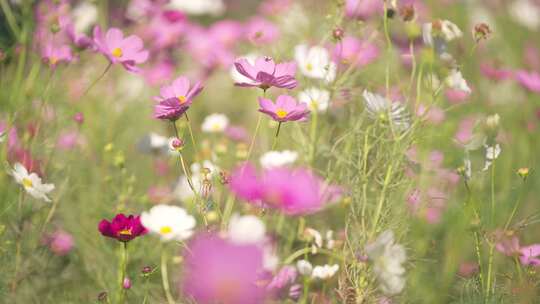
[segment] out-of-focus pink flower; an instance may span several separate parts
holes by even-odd
[[[42,53],[42,60],[47,64],[53,69],[60,63],[65,62],[63,63],[68,63],[73,60],[73,56],[70,47],[66,45],[57,46],[50,42],[43,47]]]
[[[420,116],[424,116],[427,120],[429,122],[435,125],[437,125],[443,122],[445,118],[445,111],[440,108],[435,106],[431,106],[428,110],[424,105],[420,104],[417,110],[417,115]]]
[[[333,51],[333,60],[338,63],[354,65],[355,66],[363,66],[368,64],[374,61],[379,56],[380,52],[378,47],[374,44],[370,42],[366,41],[361,41],[353,36],[347,36],[341,40],[341,42],[336,44]]]
[[[518,237],[514,234],[502,230],[498,230],[494,233],[496,244],[496,249],[503,254],[507,256],[514,256],[520,252],[520,246]]]
[[[484,76],[490,79],[494,80],[499,81],[511,78],[513,77],[513,71],[509,69],[501,68],[498,67],[491,63],[485,62],[484,62],[480,64],[480,70]]]
[[[166,176],[169,174],[170,168],[168,162],[164,160],[160,159],[155,159],[153,164],[153,168],[156,175],[159,176]]]
[[[212,70],[216,67],[229,67],[234,60],[234,55],[228,47],[222,43],[222,40],[214,35],[211,35],[208,29],[192,24],[186,34],[186,48],[190,55],[200,63],[204,67],[208,70]]]
[[[58,137],[57,143],[57,147],[62,150],[71,150],[80,145],[84,143],[84,139],[83,139],[78,131],[74,130],[67,130],[62,132],[61,132]]]
[[[66,35],[76,47],[83,49],[89,48],[93,48],[94,46],[93,40],[85,34],[76,32],[75,27],[70,17],[66,16],[60,16],[58,19],[59,25],[60,27]]]
[[[157,51],[174,46],[179,42],[181,35],[185,33],[186,29],[186,18],[184,14],[178,11],[166,11],[160,14],[157,14],[146,24],[142,28],[141,36],[147,41],[153,41],[150,48],[154,51]]]
[[[139,236],[141,236],[147,233],[147,230],[142,225],[140,220],[140,216],[129,215],[128,217],[121,213],[115,216],[111,222],[104,219],[99,223],[98,228],[102,235],[108,237],[113,238],[119,241],[123,242],[127,242]]]
[[[292,97],[288,95],[281,95],[277,97],[275,104],[269,99],[263,98],[259,98],[260,107],[259,111],[268,115],[274,120],[279,122],[296,121],[302,121],[306,120],[310,112],[308,108],[307,104],[298,102]]]
[[[345,7],[345,13],[347,17],[365,20],[376,14],[382,15],[383,11],[383,5],[382,1],[376,0],[346,0]]]
[[[259,13],[266,15],[278,15],[282,13],[284,13],[289,10],[293,1],[294,0],[266,0],[261,3],[261,4],[258,9]]]
[[[157,204],[164,203],[168,202],[171,197],[172,193],[170,188],[169,187],[161,186],[153,186],[148,189],[147,196],[151,203]]]
[[[216,235],[200,235],[190,243],[185,254],[185,262],[182,286],[185,294],[201,304],[219,303],[252,304],[263,303],[266,296],[265,290],[257,284],[263,269],[263,250],[257,245],[239,245],[223,239]]]
[[[329,203],[336,201],[342,193],[341,188],[334,186],[328,185],[317,176],[307,169],[292,169],[285,167],[272,168],[264,171],[261,175],[257,175],[256,171],[251,165],[247,164],[235,170],[231,176],[229,187],[237,196],[251,203],[258,205],[262,204],[279,210],[288,215],[297,215],[314,213],[322,209]]]
[[[246,30],[246,38],[254,44],[259,45],[269,44],[275,41],[279,38],[279,30],[276,25],[269,21],[261,17],[254,17],[249,20],[245,26]]]
[[[534,44],[534,42],[528,42],[525,47],[524,50],[524,56],[523,54],[524,61],[524,65],[533,70],[540,70],[540,49],[537,48]]]
[[[470,94],[470,93],[467,92],[462,90],[448,88],[448,89],[445,90],[445,95],[448,101],[453,104],[458,104],[466,102]]]
[[[154,86],[160,85],[170,80],[173,76],[175,68],[174,63],[170,60],[166,59],[158,62],[152,66],[148,68],[146,68],[143,72],[145,79],[149,85]]]
[[[288,291],[284,289],[292,285],[295,281],[298,275],[296,268],[293,266],[285,266],[280,269],[278,273],[274,276],[270,282],[266,287],[267,291],[274,293],[278,293],[281,291]]]
[[[132,285],[131,280],[127,277],[125,277],[123,282],[122,287],[124,289],[131,289]]]
[[[475,262],[462,262],[459,267],[458,274],[463,277],[470,277],[477,273],[479,269],[479,267],[477,263]]]
[[[55,254],[59,256],[63,256],[69,253],[73,249],[74,245],[74,241],[72,235],[63,230],[56,230],[53,234],[48,236],[45,241],[48,245],[51,251]]]
[[[210,27],[208,31],[211,36],[216,40],[220,41],[225,47],[231,47],[235,45],[238,41],[244,34],[244,30],[243,26],[240,22],[232,20],[223,20],[215,23]]]
[[[237,126],[229,125],[225,130],[225,135],[231,139],[231,140],[239,142],[247,142],[248,138],[248,133],[246,129],[241,126]]]
[[[539,73],[534,71],[528,72],[524,70],[520,70],[515,73],[515,77],[519,84],[531,92],[540,93],[540,75]]]
[[[457,132],[454,136],[455,139],[461,144],[465,144],[469,142],[472,138],[473,134],[473,130],[475,123],[475,119],[471,117],[469,117],[464,119],[459,123]]]
[[[296,65],[295,61],[276,64],[272,58],[266,57],[261,57],[256,59],[254,66],[247,59],[243,58],[237,59],[234,64],[236,69],[239,73],[252,81],[249,83],[236,83],[236,85],[246,87],[258,87],[264,90],[266,90],[271,87],[292,89],[296,87],[297,83],[295,77],[296,69]]]
[[[191,88],[189,79],[182,76],[173,81],[172,85],[164,86],[160,89],[160,96],[153,98],[158,102],[154,107],[154,118],[161,119],[176,120],[187,111],[193,102],[193,98],[199,94],[202,91],[203,87],[200,82],[196,82]]]
[[[144,49],[143,42],[137,35],[131,35],[125,38],[121,30],[117,28],[112,28],[107,31],[105,35],[101,32],[100,26],[96,26],[94,29],[94,42],[98,51],[104,55],[112,64],[122,64],[127,71],[134,72],[138,72],[139,68],[135,65],[144,63],[149,58],[149,52]]]
[[[73,119],[77,124],[82,125],[84,122],[84,114],[81,112],[76,113],[73,117]]]
[[[519,250],[520,252],[520,260],[523,265],[537,266],[540,265],[540,258],[538,258],[540,255],[540,244],[534,244],[529,246],[523,247]]]

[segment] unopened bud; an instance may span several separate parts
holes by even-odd
[[[153,273],[154,269],[150,266],[144,266],[141,271],[141,274],[144,276],[148,276]]]
[[[126,277],[126,279],[125,277],[122,285],[122,287],[125,289],[130,289],[132,286],[131,280],[130,279]]]
[[[473,32],[473,37],[475,38],[476,42],[478,42],[483,39],[487,39],[490,34],[492,33],[490,27],[485,23],[480,23],[476,25],[475,26]]]
[[[83,124],[84,120],[84,114],[81,112],[76,113],[73,117],[74,121],[78,123],[79,124]]]
[[[486,127],[491,130],[495,130],[498,128],[500,120],[500,116],[498,114],[494,114],[487,117],[485,123],[486,123]]]
[[[344,37],[344,31],[343,29],[338,27],[339,28],[335,28],[332,33],[334,39],[339,41],[340,40]]]
[[[527,178],[530,172],[529,168],[520,168],[519,170],[518,168],[517,174],[525,181]]]
[[[174,150],[178,151],[182,149],[183,148],[185,144],[184,140],[183,140],[179,138],[173,138],[171,141],[171,146]]]
[[[407,22],[411,21],[415,19],[415,9],[413,5],[412,4],[410,5],[404,5],[400,8],[399,13],[403,21]]]

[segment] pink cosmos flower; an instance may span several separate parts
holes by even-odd
[[[372,62],[379,56],[380,52],[379,48],[374,44],[369,42],[363,41],[351,36],[347,36],[342,39],[341,43],[337,43],[333,51],[333,57],[334,61],[339,63],[346,64],[350,64],[354,66],[363,66],[368,64]]]
[[[445,90],[445,95],[449,102],[453,104],[460,104],[466,102],[470,95],[471,94],[467,92],[462,90],[448,88],[448,89]]]
[[[212,35],[208,29],[195,25],[190,25],[189,29],[186,34],[186,48],[190,55],[208,70],[211,70],[218,66],[227,67],[234,61],[234,56],[230,49],[224,44],[223,44],[221,39],[215,35]]]
[[[72,235],[62,230],[58,230],[46,238],[45,242],[53,253],[59,256],[63,256],[69,253],[72,249],[74,245],[74,241]]]
[[[144,69],[143,74],[147,83],[152,86],[155,86],[163,84],[168,81],[173,77],[175,66],[173,61],[168,59],[164,59],[159,61],[152,66],[148,68]]]
[[[523,247],[519,250],[520,254],[520,261],[523,265],[538,266],[540,265],[540,258],[538,258],[540,255],[540,244],[534,244],[529,246]]]
[[[520,246],[518,237],[512,233],[508,233],[502,230],[498,230],[494,233],[496,244],[495,248],[500,252],[505,255],[510,257],[514,256],[520,252]]]
[[[111,64],[116,64],[118,63],[123,65],[125,69],[131,72],[138,72],[139,68],[135,65],[144,63],[149,58],[149,52],[143,49],[143,42],[137,35],[131,35],[125,38],[121,30],[116,28],[112,28],[107,31],[105,35],[103,35],[99,26],[94,27],[94,42],[98,51],[108,58]]]
[[[539,73],[534,71],[528,72],[524,70],[518,70],[515,75],[516,79],[520,85],[532,92],[539,93],[540,93],[540,75]]]
[[[303,121],[306,120],[310,112],[306,103],[301,103],[297,102],[294,98],[288,95],[281,95],[277,97],[275,104],[269,99],[263,98],[259,98],[260,107],[259,111],[268,115],[274,120],[280,122],[295,121],[299,120]]]
[[[269,44],[275,41],[279,38],[280,33],[276,25],[269,21],[261,17],[252,17],[245,26],[246,28],[246,38],[254,44],[257,45],[264,45]]]
[[[288,215],[298,215],[314,213],[322,209],[325,205],[338,199],[342,191],[339,187],[328,185],[317,176],[307,169],[293,169],[281,167],[266,170],[259,176],[251,165],[247,164],[235,170],[231,176],[229,187],[237,196],[253,204],[272,207],[281,211]]]
[[[239,245],[223,239],[216,235],[209,234],[199,236],[189,244],[189,250],[186,250],[184,272],[182,286],[185,294],[201,304],[219,303],[230,304],[251,304],[264,303],[265,291],[258,283],[259,277],[263,270],[263,251],[257,245]]]
[[[345,13],[347,17],[365,20],[378,13],[382,14],[383,10],[383,6],[382,1],[376,0],[346,0],[345,9]]]
[[[113,238],[119,241],[123,242],[127,242],[139,236],[146,234],[147,230],[143,227],[140,220],[140,216],[129,215],[128,217],[121,213],[115,216],[111,222],[104,219],[99,223],[98,228],[102,235],[108,237]]]
[[[513,77],[513,72],[509,69],[501,68],[491,63],[485,62],[484,62],[480,64],[480,70],[484,76],[490,79],[498,81],[504,80]]]
[[[153,98],[158,102],[154,107],[154,117],[158,119],[166,119],[174,121],[176,120],[187,111],[193,102],[193,98],[199,94],[204,89],[200,82],[195,83],[192,88],[190,85],[190,80],[186,77],[182,76],[174,80],[172,84],[168,86],[163,86],[160,90],[160,96]]]
[[[56,46],[51,42],[48,42],[44,47],[42,51],[42,60],[47,64],[53,69],[61,62],[69,63],[73,60],[73,56],[70,47],[66,45]]]
[[[210,35],[227,47],[231,47],[244,35],[244,30],[243,26],[240,22],[232,20],[223,20],[215,23],[210,27],[208,31]]]
[[[268,57],[260,57],[256,59],[254,66],[247,59],[243,58],[237,59],[234,64],[236,69],[239,73],[252,81],[249,83],[235,83],[235,85],[245,87],[258,87],[264,90],[266,90],[271,87],[292,89],[297,86],[297,82],[295,78],[296,68],[296,64],[294,61],[276,64],[272,58]]]
[[[246,129],[241,126],[229,125],[225,130],[225,135],[232,140],[238,142],[248,142],[248,133]]]

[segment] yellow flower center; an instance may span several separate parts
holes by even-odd
[[[172,228],[169,226],[164,226],[160,228],[160,233],[163,234],[168,234],[172,232]]]
[[[185,102],[186,102],[187,98],[184,96],[182,95],[177,97],[179,103],[182,104]]]
[[[275,111],[276,114],[279,118],[283,118],[287,116],[288,112],[283,109],[279,108],[281,109],[277,109],[276,113]]]
[[[307,71],[312,71],[313,69],[313,65],[311,63],[307,63],[306,67]]]
[[[33,186],[33,184],[31,180],[27,178],[23,178],[22,181],[23,186],[26,188],[34,187]]]
[[[117,47],[118,48],[114,48],[112,52],[112,55],[115,57],[119,58],[123,56],[123,53],[121,49]]]
[[[58,62],[58,58],[54,57],[50,57],[49,62],[50,60],[50,65],[54,65]]]
[[[318,108],[318,101],[316,100],[311,100],[310,106],[312,110],[317,110]]]
[[[122,229],[124,230],[120,230],[119,233],[121,235],[132,235],[131,229]]]

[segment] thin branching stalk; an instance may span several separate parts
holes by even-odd
[[[166,250],[164,244],[162,244],[161,253],[161,270],[162,284],[167,300],[168,304],[174,304],[175,302],[170,290],[170,288],[168,276],[167,261]]]

